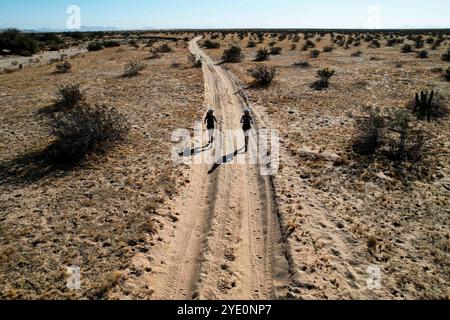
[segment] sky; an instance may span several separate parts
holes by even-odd
[[[65,29],[70,21],[69,26],[78,26],[74,21],[79,21],[82,26],[91,26],[113,27],[121,29],[159,28],[163,29],[184,28],[368,28],[372,29],[383,28],[450,28],[450,0],[357,0],[191,0],[70,0],[0,0],[0,28],[13,27],[24,29],[37,29],[42,28]],[[76,11],[67,12],[69,5],[77,5],[80,10],[80,16]]]

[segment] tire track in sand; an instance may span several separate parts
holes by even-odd
[[[289,282],[289,267],[286,257],[274,200],[274,194],[268,177],[260,176],[259,165],[239,164],[230,164],[219,165],[214,172],[208,172],[211,168],[206,165],[193,165],[192,180],[186,192],[176,199],[172,206],[180,213],[180,219],[169,243],[164,244],[160,251],[156,253],[159,257],[154,261],[161,261],[163,265],[153,268],[153,272],[147,281],[154,290],[153,299],[272,299],[285,296]],[[200,49],[197,43],[201,37],[197,37],[189,43],[190,51],[202,60],[205,80],[205,98],[208,106],[213,106],[223,129],[240,129],[240,118],[244,109],[247,105],[240,95],[236,83],[222,67],[214,64],[210,57]],[[229,152],[229,158],[243,157],[242,149],[234,147],[235,141],[230,137],[225,143],[233,147]],[[255,148],[256,142],[254,138],[249,148]]]

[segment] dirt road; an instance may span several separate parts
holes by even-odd
[[[168,236],[170,240],[164,242],[152,252],[151,274],[141,280],[141,287],[144,283],[153,289],[151,299],[271,299],[286,296],[288,289],[289,270],[280,231],[270,178],[260,175],[260,166],[254,165],[229,163],[217,166],[211,171],[211,166],[206,164],[192,166],[192,179],[184,194],[180,195],[169,207],[179,214],[174,231]],[[244,100],[239,96],[237,86],[230,76],[221,66],[217,65],[200,49],[197,38],[190,42],[190,51],[203,60],[206,104],[213,107],[221,124],[221,129],[239,129],[241,116],[246,105]],[[241,145],[236,145],[234,141],[225,141],[237,150],[231,153],[228,158],[245,156]],[[249,148],[255,148],[254,138]],[[145,263],[145,256],[139,259]]]

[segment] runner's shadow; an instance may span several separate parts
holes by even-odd
[[[199,147],[191,149],[187,149],[179,153],[179,156],[189,157],[197,155],[203,152],[205,152],[211,149],[212,148],[212,144],[210,143],[202,147]]]
[[[227,155],[223,156],[221,163],[217,163],[217,161],[213,166],[208,172],[208,174],[211,174],[215,172],[222,164],[226,164],[232,161],[241,151],[245,150],[245,147],[241,147],[243,148],[234,151],[234,152]]]

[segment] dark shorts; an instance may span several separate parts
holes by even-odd
[[[249,130],[251,130],[251,126],[243,126],[243,131],[245,132]]]

